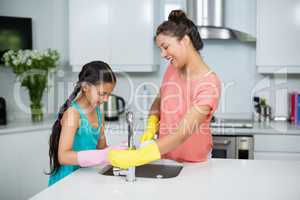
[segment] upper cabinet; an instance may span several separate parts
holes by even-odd
[[[86,63],[93,60],[102,60],[106,62],[110,62],[110,41],[109,8],[109,4],[110,0],[89,0],[85,1],[79,0],[70,0],[69,3],[69,43],[70,63],[74,70],[77,66],[79,71],[81,66]]]
[[[159,20],[159,1],[155,0],[90,0],[84,1],[78,0],[69,1],[70,49],[70,63],[74,71],[80,71],[83,64],[95,60],[102,60],[110,64],[114,71],[131,72],[151,72],[157,69],[159,61],[159,54],[154,40],[155,30]]]
[[[225,0],[224,2],[225,10],[225,26],[229,28],[243,32],[248,34],[252,36],[252,37],[256,37],[256,0]]]
[[[257,3],[257,60],[258,72],[263,73],[300,73],[300,58],[299,54],[300,50],[300,16],[299,12],[300,6],[300,2],[295,0],[258,0]]]

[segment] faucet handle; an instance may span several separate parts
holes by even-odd
[[[119,176],[121,173],[120,174],[121,169],[119,168],[113,167],[112,169],[114,177],[115,176]]]
[[[112,169],[113,171],[113,175],[116,176],[126,176],[127,174],[127,170],[126,169],[122,169],[117,167],[113,167]]]
[[[113,167],[113,175],[116,176],[124,176],[126,177],[126,181],[131,182],[135,181],[136,180],[135,175],[135,167],[131,167],[127,169],[122,169],[115,167]]]

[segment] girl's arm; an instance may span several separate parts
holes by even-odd
[[[74,138],[76,131],[80,125],[80,116],[78,112],[73,108],[69,108],[64,114],[61,121],[62,127],[59,144],[58,157],[60,164],[67,165],[78,165],[82,167],[86,167],[98,165],[108,163],[107,159],[108,147],[100,150],[85,150],[76,152],[72,150]],[[102,147],[102,141],[104,141],[103,146],[106,146],[105,137],[103,133],[104,139],[101,138],[100,147]],[[100,129],[104,132],[104,127]],[[120,147],[119,149],[125,149]]]
[[[61,132],[59,141],[58,156],[58,157],[60,164],[67,165],[78,165],[77,156],[77,152],[74,152],[72,149],[74,138],[76,132],[79,127],[80,121],[80,117],[79,112],[72,108],[69,108],[69,109],[65,111],[61,120],[61,127],[62,125]]]
[[[97,146],[97,149],[103,149],[107,147],[106,139],[105,134],[105,123],[104,112],[102,115],[102,124],[100,132],[100,135]]]
[[[211,107],[209,106],[194,106],[190,108],[181,121],[179,127],[174,133],[162,138],[158,139],[157,142],[161,155],[166,153],[174,149],[179,145],[183,143],[186,139],[188,139],[193,132],[198,128],[201,128],[201,125],[203,121],[207,118],[207,116],[211,111]],[[202,128],[206,128],[208,127],[204,127]]]

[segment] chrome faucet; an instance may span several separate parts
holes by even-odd
[[[126,121],[128,125],[128,149],[135,149],[134,142],[134,136],[133,125],[133,121],[134,115],[133,117],[133,112],[129,111],[126,114]],[[131,182],[135,181],[136,180],[135,173],[135,167],[130,167],[126,170],[125,170],[118,168],[113,168],[113,174],[116,176],[126,176],[126,181]]]
[[[134,139],[133,135],[134,137],[133,126],[133,119],[134,117],[132,112],[130,111],[129,110],[126,114],[126,119],[128,126],[128,147],[129,149],[133,149],[134,147]]]

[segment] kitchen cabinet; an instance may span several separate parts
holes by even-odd
[[[50,131],[48,130],[35,130],[30,132],[18,133],[14,134],[14,133],[0,136],[0,155],[1,159],[0,172],[0,199],[10,199],[12,200],[27,199],[47,187],[48,183],[48,176],[44,174],[49,169],[48,142]]]
[[[18,184],[19,179],[18,170],[18,165],[20,164],[18,161],[19,153],[15,147],[17,146],[17,139],[16,135],[3,135],[5,136],[0,136],[0,156],[1,160],[0,171],[0,199],[8,199],[15,200],[20,199],[18,193],[19,189]]]
[[[109,4],[110,0],[90,0],[86,1],[78,0],[69,1],[69,51],[70,65],[74,67],[80,72],[82,65],[93,60],[101,60],[105,62],[110,62],[110,46],[109,13]]]
[[[225,10],[225,26],[238,31],[244,32],[254,37],[256,37],[256,0],[226,0],[226,3],[224,4]]]
[[[299,54],[300,50],[300,45],[299,12],[299,1],[291,0],[259,0],[257,3],[257,46],[256,65],[257,63],[259,73],[300,73],[300,58]],[[278,70],[283,67],[283,70]]]
[[[49,145],[48,143],[51,130],[46,124],[47,128],[24,127],[25,131],[19,128],[14,132],[10,132],[0,136],[0,156],[1,160],[0,169],[0,199],[8,199],[12,200],[27,199],[39,192],[48,187],[48,176],[43,173],[48,172],[49,168],[49,155],[48,157]],[[124,142],[127,142],[128,133],[127,128],[127,124],[123,122],[114,126],[110,128],[108,123],[105,132],[108,145],[119,145]],[[135,130],[135,143],[138,142],[138,138],[143,132],[143,130]]]
[[[285,153],[267,152],[254,152],[254,156],[256,160],[281,160],[292,161],[292,160],[296,161],[300,161],[300,153]]]
[[[110,64],[114,71],[129,72],[147,72],[156,70],[159,62],[159,53],[154,41],[155,29],[158,23],[159,17],[159,1],[155,0],[126,0],[122,1],[114,0],[90,0],[86,1],[78,0],[69,1],[69,26],[70,42],[69,46],[70,58],[70,63],[74,71],[80,71],[83,64],[95,60],[102,60]]]
[[[254,137],[255,141],[254,148],[254,159],[265,160],[289,160],[300,161],[300,145],[299,147],[300,140],[300,136],[298,135],[255,135]]]

